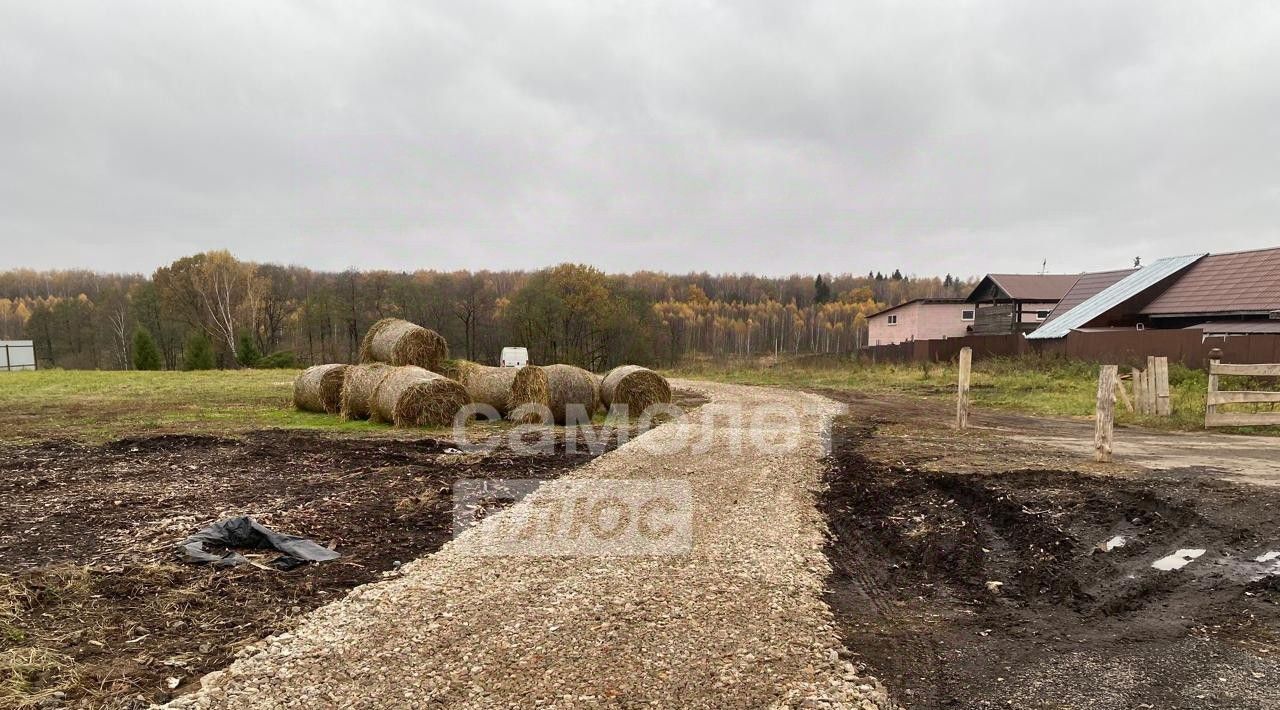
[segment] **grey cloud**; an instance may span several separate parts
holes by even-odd
[[[640,269],[783,272],[889,270],[969,274],[1038,268],[1043,259],[1060,271],[1123,266],[1134,257],[1280,244],[1280,83],[1280,8],[1268,3],[1022,3],[772,2],[532,3],[509,0],[471,3],[6,3],[0,10],[0,228],[7,244],[0,265],[144,271],[196,250],[226,247],[243,258],[332,268],[529,268],[572,259],[614,270]]]

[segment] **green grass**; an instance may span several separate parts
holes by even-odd
[[[136,435],[169,432],[231,434],[266,428],[322,429],[350,435],[395,435],[390,427],[366,422],[344,422],[336,416],[297,412],[291,405],[292,383],[297,370],[250,370],[182,372],[47,371],[0,373],[0,442],[16,442],[63,438],[95,442]],[[956,375],[955,365],[871,365],[843,359],[808,358],[769,366],[759,364],[695,362],[668,371],[670,375],[728,382],[791,387],[849,389],[872,393],[894,393],[942,400],[954,398]],[[1048,416],[1091,417],[1095,406],[1097,365],[1070,360],[996,359],[976,363],[971,393],[976,406]],[[1171,367],[1171,396],[1174,412],[1171,418],[1141,417],[1118,408],[1118,422],[1170,429],[1202,429],[1207,378],[1203,372]],[[1223,389],[1255,389],[1274,387],[1278,383],[1250,382],[1224,377]],[[1250,433],[1278,434],[1280,430],[1273,428]]]
[[[819,358],[809,357],[772,365],[771,361],[726,363],[695,361],[667,371],[670,376],[738,383],[799,388],[827,388],[954,400],[958,375],[955,363],[869,364],[846,358]],[[975,362],[970,395],[976,406],[1042,416],[1093,417],[1096,403],[1098,364],[1075,360],[1028,358],[996,358]],[[1117,403],[1118,423],[1176,430],[1203,430],[1208,375],[1176,365],[1170,368],[1172,416],[1167,418],[1143,416],[1129,412]],[[1222,389],[1266,388],[1257,384],[1235,383],[1224,377]],[[1275,427],[1232,430],[1237,433],[1280,434]]]
[[[0,440],[8,442],[63,438],[98,441],[146,433],[174,432],[233,433],[270,427],[335,430],[353,433],[388,433],[387,427],[366,422],[344,422],[336,416],[298,412],[291,405],[293,380],[298,370],[252,370],[180,372],[138,372],[49,370],[33,372],[0,373]]]

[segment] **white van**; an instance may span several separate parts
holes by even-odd
[[[504,347],[501,352],[500,367],[522,367],[528,364],[528,350],[524,347]]]

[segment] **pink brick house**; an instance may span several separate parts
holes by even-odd
[[[888,345],[917,340],[937,340],[964,336],[968,334],[973,323],[976,307],[962,299],[916,299],[887,309],[868,317],[868,346]]]

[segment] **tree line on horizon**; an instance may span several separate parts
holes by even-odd
[[[364,331],[380,318],[399,316],[437,331],[449,341],[451,356],[495,364],[502,346],[527,346],[534,363],[564,362],[600,371],[622,363],[670,366],[693,354],[719,358],[781,353],[849,353],[866,344],[866,317],[879,310],[914,298],[963,296],[973,286],[969,280],[876,273],[777,277],[737,274],[635,272],[611,275],[587,265],[568,263],[535,271],[318,271],[302,267],[241,261],[226,251],[212,251],[181,258],[149,275],[105,274],[82,270],[42,271],[19,269],[0,272],[0,339],[32,339],[40,366],[73,369],[196,369],[243,367],[296,367],[325,362],[355,362]]]

